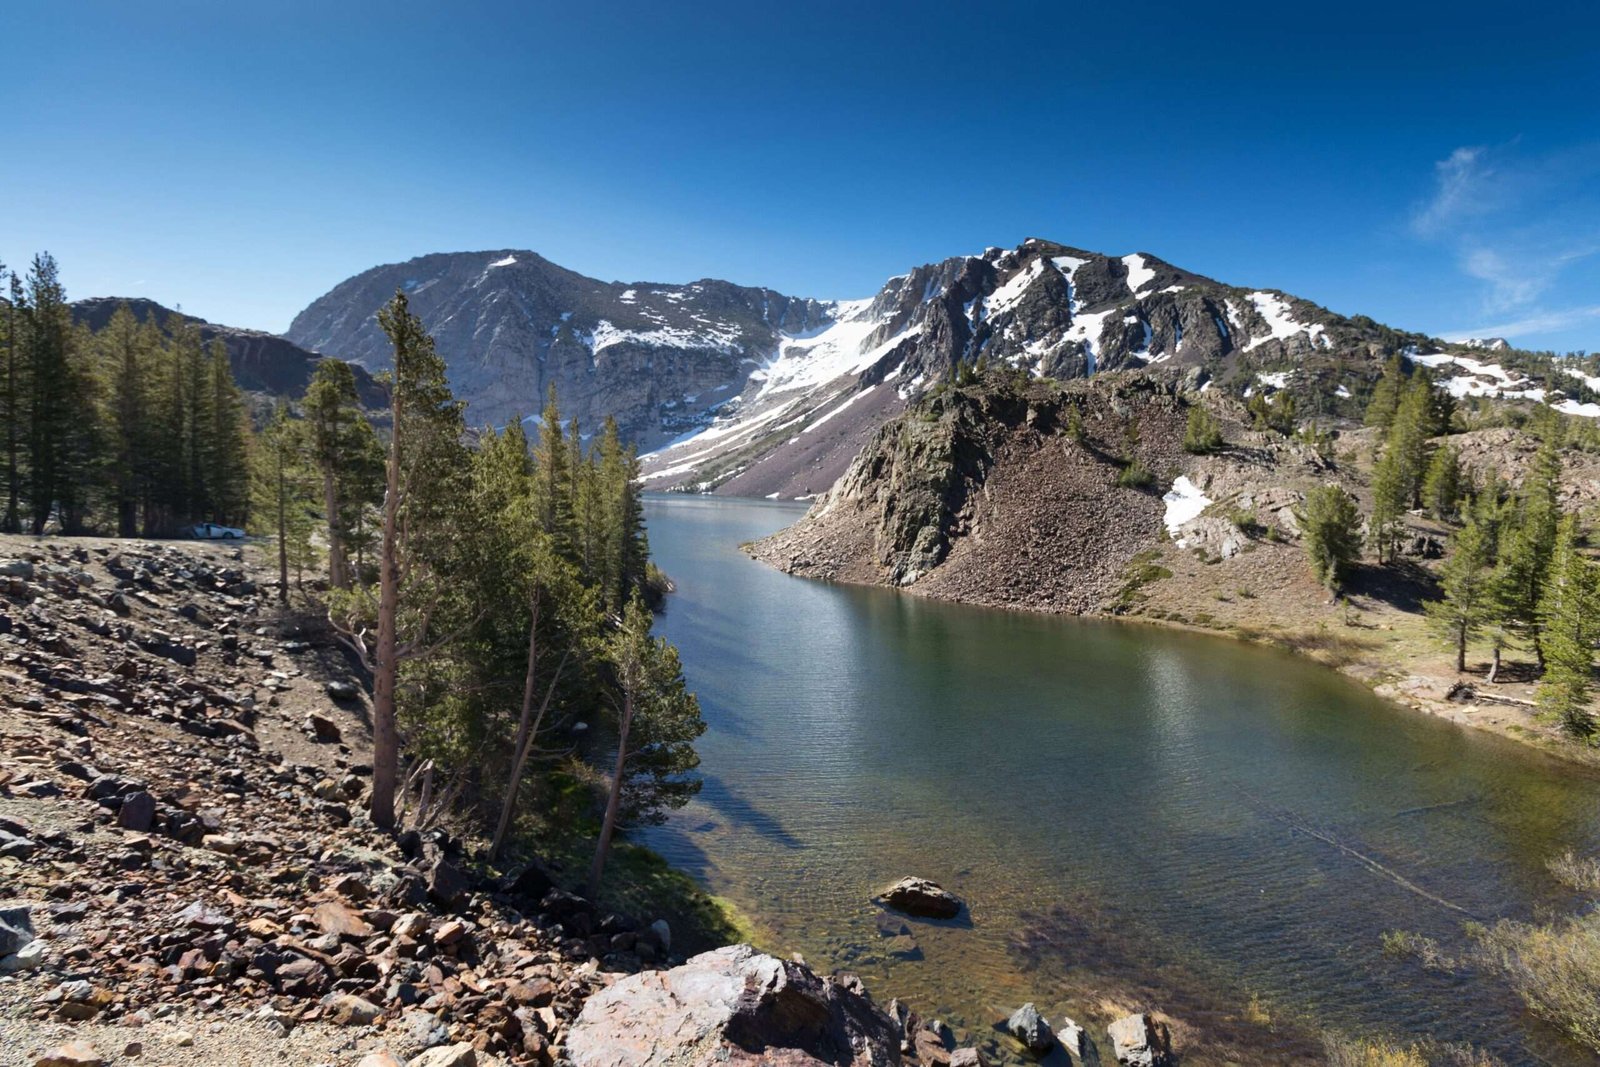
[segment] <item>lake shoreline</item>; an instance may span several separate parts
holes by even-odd
[[[1416,630],[1423,618],[1402,612],[1412,624],[1396,630],[1393,619],[1342,640],[1341,635],[1327,628],[1330,619],[1338,624],[1333,606],[1315,628],[1277,626],[1271,618],[1256,626],[1214,626],[1188,618],[1136,609],[1126,613],[1099,611],[1081,612],[1022,604],[988,603],[912,586],[894,586],[884,582],[795,573],[760,551],[761,541],[739,546],[750,559],[794,577],[844,586],[882,589],[931,601],[1034,616],[1060,616],[1104,623],[1137,625],[1211,636],[1278,650],[1318,664],[1357,682],[1388,703],[1466,728],[1494,734],[1571,765],[1600,770],[1600,750],[1563,737],[1556,729],[1540,721],[1537,709],[1531,706],[1532,684],[1496,683],[1495,691],[1519,703],[1450,700],[1448,694],[1458,683],[1482,685],[1480,672],[1456,673],[1448,655],[1425,646]],[[1372,642],[1372,634],[1389,635]]]

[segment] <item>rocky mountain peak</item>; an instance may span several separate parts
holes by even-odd
[[[453,387],[468,402],[469,418],[476,424],[499,424],[538,414],[549,385],[557,388],[565,415],[577,416],[582,426],[595,426],[608,415],[616,418],[625,435],[647,446],[709,420],[709,411],[740,392],[751,371],[772,353],[781,335],[811,332],[833,321],[834,305],[712,279],[685,284],[601,281],[568,270],[527,249],[432,254],[371,269],[340,284],[296,317],[287,335],[298,344],[380,371],[388,364],[388,343],[375,321],[377,311],[397,290],[404,291],[446,359]]]

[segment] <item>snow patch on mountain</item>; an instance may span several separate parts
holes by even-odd
[[[1213,501],[1186,476],[1180,475],[1174,482],[1170,490],[1162,498],[1165,505],[1164,522],[1169,533],[1174,538],[1178,537],[1181,527],[1199,516]],[[1184,541],[1178,540],[1178,547],[1184,547]]]
[[[1052,264],[1062,276],[1068,286],[1069,300],[1069,310],[1076,314],[1082,304],[1077,298],[1075,284],[1075,272],[1089,261],[1081,258],[1069,256],[1058,256],[1051,259]]]
[[[811,422],[801,433],[811,433],[881,386],[874,386],[853,394],[842,402]]]
[[[871,365],[880,353],[862,351],[864,344],[882,322],[871,313],[872,299],[839,302],[833,306],[834,322],[820,330],[805,334],[784,334],[773,358],[750,375],[751,380],[762,383],[757,398],[794,390],[813,388],[850,373],[858,373]]]
[[[603,350],[621,344],[631,342],[649,346],[685,349],[706,349],[727,352],[737,351],[738,329],[730,325],[706,323],[703,331],[664,326],[651,330],[634,330],[619,328],[608,320],[601,319],[590,333],[582,338],[596,358]]]
[[[1085,354],[1087,374],[1095,373],[1097,348],[1103,335],[1105,321],[1113,315],[1119,313],[1120,309],[1113,308],[1104,311],[1092,313],[1075,313],[1071,325],[1065,335],[1067,340],[1080,342]]]
[[[1253,338],[1244,347],[1247,351],[1271,340],[1285,340],[1308,330],[1306,326],[1294,318],[1288,303],[1276,294],[1262,291],[1248,293],[1248,298],[1269,327],[1269,334]]]
[[[1141,254],[1136,253],[1121,257],[1121,261],[1127,269],[1127,283],[1131,292],[1136,295],[1155,278],[1156,272],[1147,265],[1146,257]]]
[[[1544,403],[1548,392],[1531,379],[1509,370],[1501,365],[1450,353],[1411,353],[1406,355],[1411,361],[1441,371],[1449,368],[1463,372],[1444,377],[1438,384],[1454,397],[1495,397],[1503,399],[1521,399]],[[1600,419],[1600,404],[1579,402],[1568,397],[1551,403],[1555,409],[1566,414]]]
[[[1566,374],[1581,381],[1590,389],[1600,392],[1600,376],[1593,376],[1585,374],[1583,371],[1570,368],[1563,368]]]
[[[991,318],[1012,308],[1042,274],[1046,266],[1045,260],[1041,258],[1034,260],[1025,268],[1015,274],[986,298],[983,305],[986,318]]]
[[[508,256],[490,263],[487,269],[493,269],[506,267],[514,265],[517,261],[515,255],[508,255]]]

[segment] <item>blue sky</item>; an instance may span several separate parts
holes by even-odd
[[[1438,334],[1500,333],[1530,347],[1600,350],[1600,16],[1590,4],[1288,4],[848,3],[434,3],[0,2],[0,256],[15,266],[41,248],[58,256],[71,295],[142,295],[230,324],[282,331],[296,311],[345,277],[373,265],[440,250],[525,248],[602,279],[676,281],[712,276],[813,296],[861,297],[915,264],[1040,236],[1114,254],[1142,250],[1231,283],[1283,288],[1338,310]]]

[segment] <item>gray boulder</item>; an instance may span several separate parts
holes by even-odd
[[[1170,1034],[1166,1026],[1154,1020],[1148,1015],[1141,1013],[1127,1016],[1112,1023],[1108,1029],[1117,1061],[1125,1067],[1171,1067],[1175,1062],[1172,1055]]]
[[[566,1054],[573,1067],[621,1067],[767,1064],[776,1067],[892,1067],[901,1063],[900,1044],[894,1022],[859,990],[859,982],[819,976],[803,965],[763,954],[747,945],[735,945],[698,955],[676,969],[633,974],[589,998],[566,1038]]]
[[[34,940],[34,930],[29,907],[24,904],[0,905],[0,957],[12,955]]]
[[[1035,1055],[1043,1055],[1051,1050],[1056,1042],[1053,1032],[1032,1002],[1023,1005],[1008,1020],[1006,1026],[1007,1031]]]
[[[906,877],[883,890],[878,899],[885,906],[914,916],[945,919],[952,918],[959,914],[963,905],[961,900],[932,881],[917,877]]]

